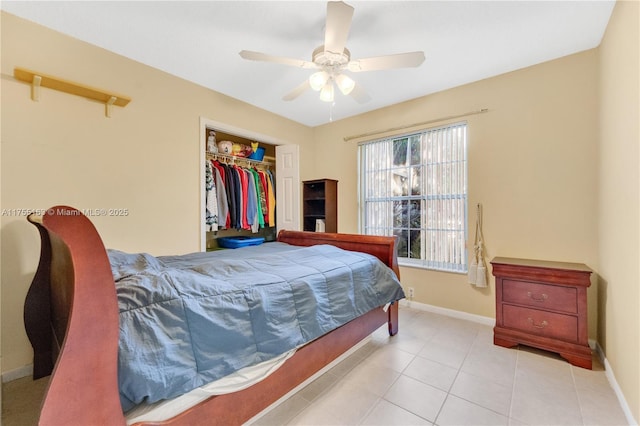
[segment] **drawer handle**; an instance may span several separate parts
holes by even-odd
[[[534,327],[539,328],[541,329],[546,327],[548,324],[549,323],[545,320],[544,319],[541,323],[537,324],[535,322],[532,318],[528,318],[528,320]]]
[[[531,299],[537,302],[544,302],[547,298],[548,300],[548,295],[544,293],[539,297],[538,297],[530,292],[527,292],[527,296]]]

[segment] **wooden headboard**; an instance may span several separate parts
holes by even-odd
[[[346,250],[365,252],[374,255],[393,270],[399,278],[400,277],[397,259],[396,241],[396,237],[364,235],[356,234],[320,233],[305,231],[291,231],[283,230],[278,233],[277,240],[288,244],[302,246],[308,246],[320,244],[330,244]]]
[[[42,243],[40,263],[25,302],[25,329],[34,349],[34,377],[43,377],[53,372],[46,394],[68,395],[72,400],[73,390],[89,376],[95,383],[89,387],[82,387],[82,404],[67,404],[51,403],[51,399],[45,398],[41,411],[40,422],[44,424],[81,424],[87,417],[87,407],[91,407],[91,420],[97,424],[124,424],[122,409],[117,398],[105,398],[106,394],[118,394],[117,365],[119,330],[118,308],[115,286],[108,257],[100,236],[89,219],[76,209],[66,206],[56,206],[49,209],[41,219],[34,216],[27,218],[39,229]],[[88,357],[87,348],[92,348]]]

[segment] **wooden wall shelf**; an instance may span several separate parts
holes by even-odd
[[[124,107],[132,100],[128,97],[67,80],[37,72],[21,68],[14,68],[14,77],[19,80],[26,82],[32,85],[32,92],[31,96],[34,101],[39,101],[39,87],[45,87],[71,94],[77,95],[103,103],[105,106],[105,115],[110,118],[111,109],[112,105]]]

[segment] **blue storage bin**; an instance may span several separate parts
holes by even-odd
[[[229,248],[233,249],[243,247],[254,245],[259,245],[264,242],[264,238],[260,237],[236,236],[234,237],[222,237],[217,239],[219,246],[225,248]]]
[[[257,151],[251,153],[248,157],[248,158],[253,160],[262,161],[264,157],[265,153],[265,148],[261,147],[259,147],[258,146]]]

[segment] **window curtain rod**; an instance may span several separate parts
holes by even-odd
[[[362,134],[344,137],[344,141],[348,142],[355,139],[358,139],[390,133],[413,128],[418,128],[430,124],[454,119],[485,113],[490,110],[484,107],[483,109],[472,111],[462,114],[447,116],[418,123],[385,129]]]

